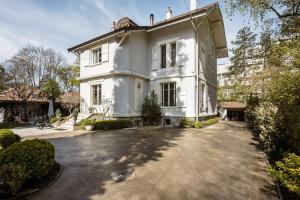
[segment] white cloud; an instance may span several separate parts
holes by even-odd
[[[105,5],[105,0],[96,0],[95,3],[95,4],[103,13],[104,14],[113,21],[117,19],[115,17],[112,13],[112,12],[107,9]]]

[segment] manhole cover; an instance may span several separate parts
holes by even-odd
[[[108,155],[99,155],[101,156],[97,156],[95,159],[96,162],[101,162],[103,164],[108,164],[113,162],[114,160],[114,158],[112,156]]]
[[[131,179],[134,178],[134,174],[133,169],[128,169],[126,170],[118,170],[114,171],[110,174],[112,179],[117,182],[118,182]]]

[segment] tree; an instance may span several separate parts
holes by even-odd
[[[14,56],[12,56],[9,60],[5,62],[5,67],[7,72],[8,80],[8,85],[11,89],[11,98],[22,103],[25,116],[25,120],[27,115],[26,107],[27,101],[33,93],[40,93],[37,91],[41,90],[45,80],[54,80],[57,76],[58,69],[64,64],[64,59],[62,55],[52,49],[47,49],[43,47],[38,47],[29,45],[19,50]]]
[[[144,116],[145,124],[148,125],[156,125],[160,123],[161,119],[161,115],[160,104],[159,106],[157,95],[155,91],[153,90],[152,89],[149,96],[146,96],[142,105],[142,111],[141,111],[143,118]]]
[[[0,92],[4,90],[5,88],[6,90],[6,86],[7,82],[6,84],[7,81],[6,72],[5,68],[1,65],[0,66]]]
[[[58,82],[54,79],[50,79],[45,83],[43,85],[43,93],[46,94],[47,98],[52,100],[55,101],[57,97],[59,97],[61,93],[60,88]]]
[[[78,57],[72,66],[66,66],[59,69],[58,74],[60,82],[62,86],[66,92],[71,92],[78,91],[80,82],[76,79],[78,78],[80,74],[79,60]]]
[[[73,110],[79,106],[80,104],[80,96],[78,92],[69,92],[71,93],[67,93],[62,96],[61,97],[60,101],[63,108],[68,109],[70,115],[72,114]]]
[[[256,38],[256,34],[252,33],[249,27],[244,27],[239,30],[237,35],[232,43],[235,46],[230,51],[234,54],[233,55],[230,59],[230,60],[232,64],[229,68],[230,75],[234,75],[238,76],[243,75],[247,75],[248,73],[249,68],[253,66],[253,61],[256,57],[255,52],[256,43],[255,45]]]

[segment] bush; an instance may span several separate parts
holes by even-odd
[[[202,128],[202,126],[203,126],[201,122],[198,121],[194,123],[194,128]]]
[[[94,129],[97,130],[107,130],[116,129],[127,128],[132,127],[132,121],[130,120],[105,120],[103,121],[95,121],[94,125]]]
[[[89,125],[95,126],[96,119],[85,119],[81,124],[84,126]]]
[[[154,90],[152,90],[149,96],[146,96],[142,105],[142,110],[141,112],[144,119],[146,125],[158,125],[161,121],[161,115],[160,104],[159,106],[157,95]]]
[[[35,140],[28,140],[18,143],[13,144],[2,152],[0,156],[0,165],[10,164],[24,168],[25,176],[25,181],[36,179],[40,179],[46,175],[47,175],[49,171],[52,167],[55,161],[55,153],[54,146],[45,140],[33,139]]]
[[[210,119],[203,122],[204,125],[208,126],[213,124],[218,123],[218,118],[213,118],[215,119]]]
[[[189,118],[183,118],[180,122],[180,127],[183,128],[190,128],[194,126],[194,120]]]
[[[53,124],[57,122],[59,120],[54,116],[53,115],[50,119],[50,123]]]
[[[9,164],[4,164],[0,166],[0,181],[1,181],[3,185],[3,189],[2,189],[5,193],[14,195],[18,192],[25,181],[26,176],[25,169],[25,168],[19,165]]]
[[[3,149],[5,149],[14,143],[19,142],[20,142],[21,139],[19,135],[12,133],[14,132],[8,129],[0,129],[0,144]]]
[[[286,187],[289,191],[297,193],[300,197],[300,157],[295,154],[291,153],[292,154],[287,154],[283,159],[282,161],[277,161],[275,164],[274,168],[270,168],[269,172],[274,179],[275,181],[279,182],[282,186]]]

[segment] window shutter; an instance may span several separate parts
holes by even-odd
[[[158,68],[158,50],[157,45],[154,45],[152,48],[152,70],[154,70]]]
[[[177,52],[176,60],[177,66],[183,66],[185,63],[186,56],[185,55],[185,45],[183,40],[177,40],[176,43],[176,54]]]
[[[186,97],[187,89],[187,85],[185,81],[183,81],[180,83],[180,87],[176,87],[179,89],[177,89],[177,93],[179,93],[179,100],[178,105],[181,107],[185,107],[186,105],[187,97],[186,99],[187,95]]]
[[[107,43],[103,44],[101,47],[102,61],[103,62],[108,62],[109,60],[109,44]]]
[[[84,51],[82,54],[81,52],[80,58],[81,66],[84,67],[89,65],[90,63],[90,50],[88,50]]]

